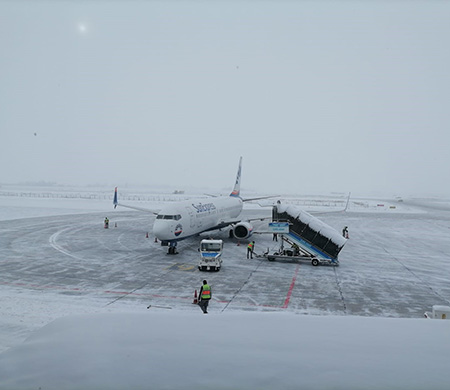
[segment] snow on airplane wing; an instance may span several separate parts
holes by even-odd
[[[309,211],[310,214],[315,215],[335,214],[337,214],[347,212],[350,200],[351,192],[349,192],[346,203],[345,208],[341,210],[320,211]]]
[[[280,197],[280,195],[269,195],[271,196],[267,196],[252,198],[245,198],[247,199],[241,198],[243,202],[248,202],[258,200],[273,198]],[[204,195],[206,196],[215,198],[220,196],[221,195],[207,194],[205,193]]]
[[[242,199],[243,202],[248,202],[257,200],[268,199],[273,198],[280,197],[280,195],[269,195],[271,196],[267,196],[252,198]]]
[[[345,208],[338,210],[320,211],[308,210],[308,213],[315,215],[337,214],[339,214],[347,211],[349,206],[351,193],[350,191],[347,197]],[[266,207],[272,207],[276,205],[271,204],[265,205],[257,202],[255,203],[259,205],[259,206],[263,208]],[[271,198],[277,196],[267,196],[269,197],[257,198],[243,200],[245,201],[249,201],[253,200]],[[254,219],[258,221],[258,218]]]

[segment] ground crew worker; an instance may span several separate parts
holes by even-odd
[[[204,314],[208,314],[207,310],[209,302],[212,296],[211,288],[208,284],[206,280],[203,280],[203,284],[200,290],[199,296],[199,300],[198,304],[202,310]]]
[[[293,255],[295,256],[299,255],[300,248],[299,247],[296,243],[293,243],[291,247],[293,250]]]
[[[342,232],[343,236],[343,237],[348,239],[348,228],[349,227],[345,226]]]
[[[104,227],[106,230],[109,226],[109,221],[108,217],[105,217],[104,223]]]
[[[253,254],[254,250],[255,241],[253,241],[249,243],[247,247],[247,259],[251,259],[253,258]]]

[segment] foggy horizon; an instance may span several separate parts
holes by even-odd
[[[239,159],[243,155],[242,191],[274,194],[341,193],[450,196],[449,172],[450,114],[447,107],[450,96],[450,52],[450,3],[437,1],[315,2],[188,1],[184,2],[50,2],[5,1],[0,3],[0,46],[3,54],[0,66],[2,76],[0,130],[0,184],[45,182],[79,186],[140,186],[177,188],[210,188],[220,193],[233,187]]]

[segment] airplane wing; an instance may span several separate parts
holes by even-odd
[[[343,213],[347,211],[349,206],[351,193],[350,191],[347,197],[346,204],[344,208],[339,210],[322,211],[306,210],[309,214],[316,215],[337,214]],[[266,205],[256,202],[259,206],[263,208],[266,207],[273,207],[274,205],[272,204]],[[247,201],[259,199],[263,199],[275,197],[277,196],[268,196],[268,197],[248,199],[244,200]],[[254,219],[258,221],[258,218]]]
[[[273,198],[276,197],[280,197],[280,195],[273,195],[269,196],[260,197],[252,198],[245,198],[247,199],[241,198],[243,202],[248,202],[257,200]],[[216,198],[214,197],[218,197],[218,195],[210,194],[203,194],[206,196]]]
[[[152,213],[156,215],[158,214],[159,210],[144,208],[133,206],[123,204],[118,202],[117,187],[115,187],[114,200],[113,199],[114,208],[116,208],[118,206],[133,209],[140,211],[142,211]]]
[[[351,192],[349,192],[346,203],[345,208],[341,210],[323,211],[308,211],[310,214],[315,215],[335,214],[337,214],[347,212],[350,200]]]
[[[236,220],[234,221],[225,221],[216,226],[213,227],[204,231],[204,232],[217,230],[222,229],[231,225],[237,224],[238,223],[242,221],[240,220]]]
[[[232,220],[228,221],[224,221],[210,229],[206,230],[207,231],[218,230],[229,226],[238,224],[242,222],[262,221],[263,221],[267,219],[272,219],[272,217],[262,217],[258,218],[248,218]]]
[[[340,214],[346,212],[346,209],[341,209],[343,210],[339,210],[321,211],[316,211],[308,210],[310,211],[304,210],[307,211],[309,214],[317,216],[333,214]]]
[[[272,216],[270,216],[268,217],[252,218],[246,219],[242,221],[246,221],[249,222],[256,221],[263,221],[268,219],[272,220]]]
[[[257,200],[273,198],[280,197],[280,195],[271,195],[273,196],[268,196],[252,198],[248,198],[244,199],[242,197],[242,201],[245,202],[253,201]]]

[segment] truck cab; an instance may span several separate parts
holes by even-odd
[[[205,239],[201,241],[199,250],[200,254],[200,260],[197,268],[201,271],[219,271],[221,267],[222,263],[222,257],[221,259],[223,248],[223,241],[221,240]]]

